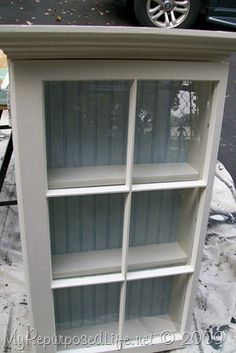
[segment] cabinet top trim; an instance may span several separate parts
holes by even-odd
[[[19,25],[0,25],[0,39],[1,47],[10,59],[64,59],[68,58],[117,59],[144,59],[210,61],[221,61],[226,59],[231,53],[236,52],[236,34],[232,32],[227,32],[174,29],[156,29],[150,28],[87,26],[53,26],[37,25],[33,26]]]

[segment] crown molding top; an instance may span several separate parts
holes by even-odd
[[[0,25],[0,47],[7,54],[9,59],[59,59],[82,58],[95,59],[99,58],[106,59],[155,59],[209,61],[223,61],[234,52],[236,52],[236,33],[230,32],[207,31],[176,29],[161,29],[141,27],[120,27],[86,26],[53,26],[37,25],[33,26],[19,25]]]

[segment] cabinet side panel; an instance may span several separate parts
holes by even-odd
[[[42,104],[42,86],[40,80],[14,80],[17,69],[17,63],[10,63],[11,81],[11,108],[13,128],[14,151],[16,170],[17,194],[18,198],[22,245],[24,259],[31,318],[31,327],[35,329],[38,335],[51,337],[54,333],[54,316],[51,286],[51,271],[49,233],[48,210],[46,197],[47,183],[46,174],[45,145]],[[36,353],[45,352],[50,353],[55,352],[55,346],[51,345],[44,349],[43,345],[35,344],[34,349]]]
[[[201,262],[206,232],[212,192],[217,157],[224,109],[225,97],[227,84],[228,68],[228,63],[223,63],[218,69],[215,74],[220,80],[215,84],[210,121],[209,132],[207,144],[203,174],[203,178],[207,183],[207,187],[201,194],[196,224],[195,234],[190,265],[194,268],[194,273],[189,280],[187,288],[186,299],[184,309],[182,325],[181,329],[182,333],[188,331],[191,323],[191,315],[193,310],[199,276],[201,266]]]

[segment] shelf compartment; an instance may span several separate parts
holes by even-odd
[[[87,178],[87,167],[91,169],[89,174],[92,178],[91,183],[104,176],[94,175],[93,168],[107,165],[114,166],[126,166],[128,120],[129,110],[130,80],[100,80],[92,81],[44,81],[44,88],[45,117],[46,135],[47,165],[49,170],[56,168],[52,173],[60,187],[60,178],[65,178],[71,187],[78,186],[75,181],[82,180]],[[69,172],[63,171],[64,168],[69,168]],[[62,169],[59,174],[59,180],[57,170]],[[116,179],[116,175],[112,176]]]
[[[48,189],[58,189],[84,187],[91,187],[111,185],[120,185],[125,184],[125,167],[123,166],[113,165],[115,166],[105,166],[73,168],[56,168],[48,170]],[[196,180],[199,178],[199,174],[189,163],[160,163],[158,164],[143,164],[135,165],[133,171],[133,181],[135,184],[160,182],[167,181],[183,181]]]
[[[146,336],[158,336],[167,329],[174,333],[180,331],[183,310],[188,279],[188,275],[176,275],[159,278],[143,279],[132,281],[128,281],[126,292],[126,301],[125,318],[124,331],[132,340],[138,336],[142,337]]]
[[[137,87],[136,122],[135,131],[134,160],[134,167],[141,165],[145,165],[149,168],[150,163],[154,165],[152,177],[146,182],[158,182],[160,176],[155,173],[156,165],[160,163],[163,173],[170,176],[171,180],[180,180],[180,174],[175,175],[175,170],[168,169],[171,163],[180,165],[180,171],[185,162],[190,168],[190,174],[183,169],[183,180],[191,180],[191,173],[196,178],[202,177],[209,126],[211,107],[211,103],[214,86],[212,82],[188,81],[148,80],[138,80]],[[139,183],[133,174],[133,183]],[[162,165],[166,163],[167,168]]]
[[[195,233],[195,228],[201,191],[200,189],[177,189],[175,190],[165,190],[151,191],[133,192],[132,196],[130,224],[129,239],[129,247],[132,248],[143,246],[150,246],[150,249],[156,245],[157,247],[164,245],[163,250],[166,253],[171,249],[172,244],[177,244],[185,255],[185,265],[191,254],[192,243]],[[142,264],[133,264],[132,270],[137,271],[142,269]],[[171,262],[166,261],[163,265],[166,266],[171,265]],[[169,257],[167,254],[163,254],[161,258]],[[155,268],[150,261],[150,269]],[[131,254],[129,251],[128,256],[128,262]]]
[[[52,256],[52,269],[53,279],[102,274],[110,273],[121,272],[121,263],[122,249],[108,249],[106,250],[90,251],[88,252],[57,255]],[[164,266],[186,264],[188,258],[186,254],[177,242],[172,242],[174,243],[149,245],[145,246],[133,247],[129,249],[128,265],[128,269],[131,270],[138,268],[143,269],[155,267],[162,267]]]
[[[63,255],[77,253],[83,254],[89,252],[111,249],[121,249],[123,237],[123,228],[124,206],[125,194],[112,194],[88,195],[75,197],[48,198],[49,211],[50,231],[51,249],[52,255]],[[84,256],[82,255],[82,265]],[[62,261],[64,256],[61,256]]]
[[[95,337],[102,331],[110,334],[117,335],[118,333],[119,310],[120,304],[120,293],[121,287],[120,283],[109,283],[80,287],[57,289],[53,290],[56,331],[57,335],[61,334],[66,336],[71,334],[77,337],[83,335]]]

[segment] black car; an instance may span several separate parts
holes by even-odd
[[[128,8],[131,6],[140,25],[145,26],[149,26],[163,28],[190,28],[194,23],[200,13],[204,14],[208,21],[229,26],[235,28],[236,28],[236,0],[116,0],[121,6]]]

